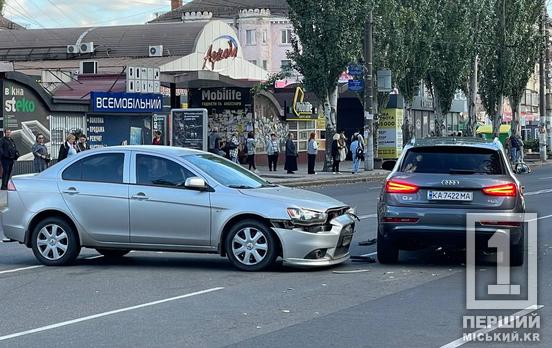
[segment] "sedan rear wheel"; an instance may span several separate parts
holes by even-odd
[[[248,219],[240,222],[232,227],[226,238],[225,244],[226,254],[233,265],[241,270],[248,271],[257,271],[265,269],[273,264],[278,256],[277,249],[277,244],[274,236],[269,227],[264,224],[257,221]]]
[[[38,224],[33,231],[32,238],[32,249],[35,256],[42,264],[49,266],[58,266],[72,264],[80,252],[80,247],[76,233],[73,229],[64,219],[53,217],[45,219]]]

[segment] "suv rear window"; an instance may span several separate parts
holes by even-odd
[[[501,156],[499,151],[483,148],[452,146],[440,146],[436,147],[423,147],[410,149],[405,156],[400,171],[407,173],[426,173],[449,174],[476,174],[499,175],[505,174],[505,170]]]

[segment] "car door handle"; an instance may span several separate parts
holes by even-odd
[[[65,190],[63,190],[63,194],[64,193],[72,195],[78,194],[79,192],[75,187],[71,187]]]
[[[135,200],[146,200],[150,199],[146,196],[146,194],[141,192],[139,193],[138,193],[132,196],[131,198]]]

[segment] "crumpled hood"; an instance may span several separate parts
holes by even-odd
[[[300,189],[284,187],[271,187],[256,189],[239,190],[243,195],[267,200],[267,203],[271,201],[276,201],[284,203],[289,207],[294,206],[321,211],[326,211],[327,209],[347,206],[347,204],[325,195]]]

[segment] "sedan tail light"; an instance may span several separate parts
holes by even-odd
[[[483,192],[487,195],[494,196],[511,197],[515,197],[517,194],[518,188],[517,190],[517,185],[513,183],[509,183],[507,184],[503,184],[489,187],[483,188]]]
[[[411,194],[416,193],[419,191],[419,187],[413,184],[392,180],[388,180],[386,183],[385,191],[386,193],[390,193]]]
[[[12,180],[10,180],[8,181],[7,190],[10,191],[16,191],[16,188]]]

